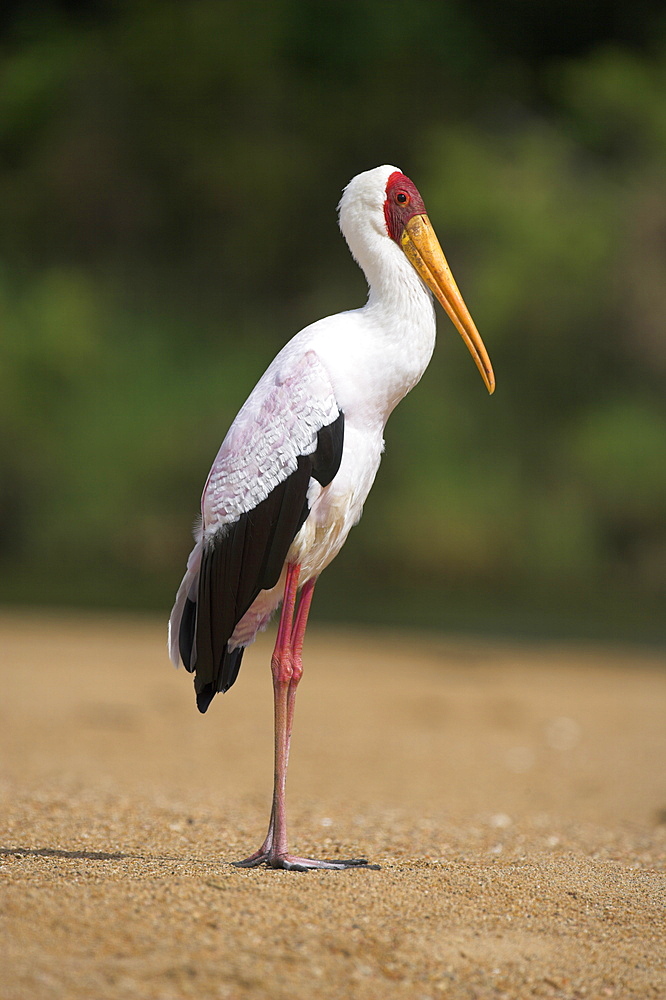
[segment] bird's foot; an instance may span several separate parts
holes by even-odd
[[[367,859],[361,858],[338,860],[321,860],[296,856],[289,854],[278,855],[268,851],[260,851],[239,862],[232,862],[233,866],[246,868],[264,865],[270,868],[290,871],[303,872],[311,870],[342,870],[354,868],[361,868],[367,870],[380,870],[380,865],[370,865]]]

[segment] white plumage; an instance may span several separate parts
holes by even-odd
[[[435,292],[467,342],[491,392],[494,385],[490,363],[430,227],[418,190],[396,167],[385,165],[356,176],[345,189],[339,206],[341,231],[368,280],[369,296],[365,307],[323,319],[303,329],[280,351],[239,411],[216,457],[203,492],[201,524],[171,616],[169,645],[172,660],[196,671],[199,706],[204,711],[217,690],[226,690],[236,678],[243,648],[264,628],[288,589],[273,666],[276,701],[276,788],[268,836],[262,848],[245,863],[295,868],[331,866],[287,854],[284,812],[284,775],[277,776],[278,750],[287,755],[296,686],[300,677],[300,646],[314,581],[339,551],[353,525],[358,522],[381,461],[384,425],[395,406],[422,377],[435,347],[435,316],[430,288]],[[302,612],[292,624],[297,587],[305,585]],[[284,724],[278,733],[278,699],[284,699]],[[226,593],[236,602],[233,615],[223,608]],[[221,632],[216,626],[217,613],[227,621]]]

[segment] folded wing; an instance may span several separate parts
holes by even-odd
[[[289,549],[309,513],[308,492],[312,478],[327,487],[337,473],[341,461],[344,435],[344,416],[337,405],[329,377],[313,351],[309,351],[295,362],[287,360],[270,367],[236,418],[214,462],[202,498],[202,525],[170,618],[170,657],[194,672],[198,707],[204,712],[217,692],[228,690],[237,678],[244,647],[229,648],[229,642],[238,624],[262,590],[270,590],[278,583]]]

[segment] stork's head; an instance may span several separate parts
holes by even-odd
[[[463,338],[477,366],[490,393],[494,391],[495,381],[491,363],[481,338],[462,298],[426,212],[422,197],[413,182],[396,167],[385,165],[358,175],[347,185],[340,203],[340,226],[355,256],[359,257],[356,242],[366,234],[379,253],[383,240],[393,242],[404,254],[425,284],[439,301]]]

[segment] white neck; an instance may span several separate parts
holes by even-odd
[[[432,296],[402,251],[385,233],[368,226],[366,217],[365,226],[350,230],[345,227],[345,235],[353,255],[363,270],[369,285],[367,304],[359,311],[363,317],[363,327],[369,337],[368,342],[376,359],[372,366],[372,397],[383,424],[392,410],[421,378],[431,358],[435,343],[435,317]]]
[[[431,295],[400,248],[388,235],[384,213],[385,189],[389,176],[398,169],[389,164],[356,176],[345,189],[340,204],[340,227],[354,258],[363,270],[369,285],[369,295],[366,310],[376,315],[378,321],[382,320],[388,334],[407,336],[410,330],[434,339],[434,316]]]

